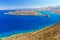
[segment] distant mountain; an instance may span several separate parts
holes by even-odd
[[[51,7],[50,11],[57,13],[60,13],[60,6],[55,6],[57,7]]]
[[[56,7],[49,6],[47,7],[43,7],[38,9],[44,11],[50,11],[54,12],[59,11],[60,14],[60,6],[54,6]]]

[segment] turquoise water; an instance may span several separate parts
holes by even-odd
[[[0,11],[0,38],[2,38],[16,34],[23,33],[24,33],[28,32],[26,33],[31,32],[37,30],[43,29],[44,28],[48,26],[50,26],[57,23],[58,22],[60,22],[60,15],[54,13],[49,11],[38,11],[42,14],[47,14],[51,16],[52,17],[39,16],[20,16],[12,15],[4,14],[5,12],[9,12],[11,10],[7,11],[9,10],[2,10],[4,11]]]

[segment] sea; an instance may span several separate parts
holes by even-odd
[[[22,34],[32,32],[43,29],[50,26],[54,25],[59,22],[60,22],[60,14],[55,13],[50,11],[42,11],[38,10],[40,11],[36,10],[36,12],[40,12],[38,13],[43,14],[40,16],[29,16],[27,15],[23,16],[19,15],[21,16],[15,15],[3,14],[6,13],[11,12],[9,11],[15,12],[15,10],[0,10],[0,38],[3,38],[11,36],[17,34]],[[44,15],[45,14],[51,15],[49,16],[51,17],[41,16]]]

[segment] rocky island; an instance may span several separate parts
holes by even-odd
[[[42,16],[50,18],[51,16],[47,14],[43,14]]]
[[[40,15],[40,13],[38,12],[31,11],[27,11],[23,10],[25,11],[22,11],[10,12],[4,14],[16,15]]]
[[[41,30],[36,31],[34,32],[23,34],[17,34],[14,36],[8,38],[4,38],[0,40],[60,40],[60,22],[52,26],[50,26]]]

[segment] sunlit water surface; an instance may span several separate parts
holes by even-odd
[[[7,11],[9,10],[3,10],[1,11],[0,9],[0,38],[2,38],[16,34],[25,33],[31,32],[42,29],[48,26],[51,26],[55,24],[60,21],[60,15],[49,11],[39,11],[42,15],[40,16],[21,16],[11,15],[5,14],[3,13],[8,12],[12,10]],[[50,17],[41,16],[43,15],[46,14],[50,15]]]

